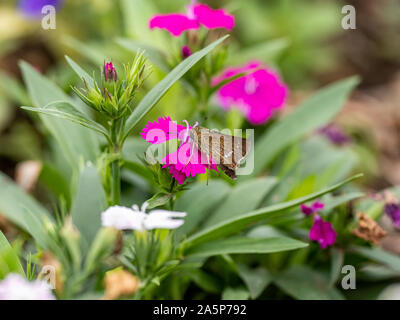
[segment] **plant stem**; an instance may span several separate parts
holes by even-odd
[[[120,161],[119,156],[121,148],[118,142],[119,133],[120,129],[120,125],[119,120],[114,120],[111,127],[111,138],[112,144],[109,151],[112,156],[116,156],[116,159],[112,160],[110,164],[110,171],[111,175],[110,180],[110,197],[111,205],[119,205],[120,203],[121,186],[120,169]]]
[[[120,168],[119,159],[118,159],[111,162],[111,199],[112,205],[119,205],[120,203],[120,195],[121,191],[120,182]]]

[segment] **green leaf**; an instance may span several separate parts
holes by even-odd
[[[229,35],[223,37],[209,45],[205,48],[193,54],[182,62],[176,67],[161,81],[144,97],[127,120],[125,128],[124,138],[126,138],[131,131],[138,123],[155,105],[164,95],[172,86],[175,83],[190,69],[200,60],[205,56],[217,46],[223,42]]]
[[[231,234],[236,233],[254,223],[270,218],[274,218],[285,213],[286,210],[296,207],[305,202],[312,200],[337,189],[353,180],[363,176],[360,174],[352,177],[338,184],[307,196],[283,203],[277,204],[256,210],[209,227],[189,237],[182,245],[187,248],[208,241],[214,240]]]
[[[317,271],[305,266],[296,266],[274,276],[274,283],[282,290],[294,298],[302,300],[339,300],[344,299],[340,292],[335,288],[334,288],[329,285],[329,279]]]
[[[28,232],[43,248],[46,248],[45,242],[46,232],[43,223],[45,218],[51,221],[52,219],[50,215],[45,208],[18,186],[0,171],[0,212],[9,220]]]
[[[285,237],[265,238],[233,237],[235,238],[229,238],[206,243],[193,247],[186,253],[189,256],[200,256],[204,257],[227,254],[262,254],[292,250],[308,246],[309,245],[300,241]]]
[[[94,81],[92,77],[84,70],[74,61],[69,57],[66,54],[65,58],[67,62],[79,77],[79,78],[84,80],[90,87],[94,87]]]
[[[111,254],[113,249],[115,246],[115,242],[117,238],[117,233],[115,229],[111,228],[103,228],[99,230],[99,231],[91,244],[90,248],[88,252],[84,266],[84,272],[90,273],[94,270],[99,267],[101,262],[109,255]]]
[[[265,196],[275,185],[277,181],[276,178],[270,177],[263,177],[265,178],[253,179],[239,184],[230,191],[229,195],[205,223],[205,226],[210,226],[240,215],[246,212],[256,209],[259,205]]]
[[[187,212],[187,217],[185,218],[185,222],[181,227],[176,230],[176,236],[180,238],[192,232],[197,226],[208,218],[210,210],[217,206],[227,195],[230,189],[228,185],[222,181],[218,180],[211,180],[208,185],[199,183],[183,194],[177,201],[175,207],[176,211],[183,211]]]
[[[25,276],[24,271],[17,254],[14,248],[12,248],[8,241],[2,232],[0,230],[0,280],[6,278],[7,274],[12,272],[20,274]]]
[[[107,137],[108,137],[108,132],[103,126],[87,117],[87,116],[79,111],[68,102],[64,101],[56,101],[47,105],[42,108],[36,107],[31,107],[23,106],[22,109],[40,113],[68,120],[90,129],[100,133]]]
[[[101,214],[106,207],[106,198],[100,177],[97,168],[89,164],[81,172],[77,191],[71,212],[73,222],[80,232],[88,245],[90,245],[101,227]]]
[[[225,289],[222,294],[222,300],[247,300],[249,296],[249,292],[244,288],[233,288],[229,287]]]
[[[311,132],[331,121],[336,114],[341,110],[348,96],[359,82],[358,77],[351,77],[351,78],[335,83],[321,90],[306,101],[291,114],[278,122],[259,139],[255,146],[255,168],[253,174],[256,175],[262,172],[265,167],[286,147],[306,134]]]
[[[58,198],[63,198],[66,202],[68,208],[70,208],[71,200],[70,188],[67,182],[58,170],[57,170],[50,165],[46,163],[42,164],[42,168],[39,179],[41,183]]]
[[[148,209],[151,209],[162,206],[166,204],[172,199],[174,195],[172,194],[158,193],[153,196],[153,197],[146,201],[149,205],[148,204]]]
[[[238,273],[246,285],[249,290],[251,299],[256,299],[265,289],[272,281],[272,277],[268,271],[264,268],[251,269],[247,266],[243,264],[238,264],[237,267]]]
[[[206,292],[211,293],[217,294],[221,292],[221,285],[218,280],[218,278],[216,278],[203,271],[202,269],[189,269],[185,270],[184,275],[188,276],[197,286]]]
[[[369,248],[358,246],[352,246],[351,248],[350,246],[350,251],[354,252],[366,258],[383,264],[387,266],[393,270],[393,271],[400,272],[400,257],[398,257],[398,256],[385,251],[379,248]]]
[[[15,102],[16,102],[21,105],[30,103],[30,100],[25,89],[18,80],[17,80],[5,73],[1,71],[0,72],[0,89],[2,93],[6,96],[10,98]]]
[[[341,274],[342,266],[343,268],[344,256],[344,252],[342,249],[338,249],[334,248],[331,252],[331,267],[330,286],[334,286]]]
[[[86,128],[84,128],[65,119],[56,119],[47,115],[39,115],[46,127],[56,139],[73,168],[78,168],[79,163],[81,158],[91,161],[95,161],[100,152],[99,143],[96,135]],[[62,90],[40,74],[26,62],[21,62],[20,67],[31,98],[35,107],[43,107],[52,102],[57,101],[67,101],[72,104],[74,103]]]

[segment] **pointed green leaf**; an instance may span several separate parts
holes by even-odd
[[[360,174],[352,177],[338,184],[315,193],[290,201],[273,205],[250,212],[220,223],[202,230],[188,238],[182,245],[187,248],[197,245],[201,243],[217,239],[238,232],[252,224],[269,218],[275,218],[282,215],[289,209],[296,207],[305,202],[312,200],[337,189],[353,180],[363,176]]]
[[[261,268],[254,269],[250,268],[246,265],[242,264],[237,265],[238,274],[243,280],[249,290],[251,299],[256,299],[265,289],[272,281],[272,277],[268,270]]]
[[[77,168],[81,158],[85,160],[95,161],[100,151],[99,146],[99,142],[96,134],[88,129],[71,122],[65,119],[56,119],[47,115],[39,115],[46,127],[56,139],[73,168]],[[35,107],[43,108],[46,105],[55,101],[67,101],[73,104],[73,100],[68,97],[62,90],[39,73],[26,62],[21,62],[20,66],[30,96]]]
[[[50,215],[45,208],[12,181],[6,176],[0,172],[0,212],[8,219],[31,234],[34,239],[43,247],[45,247],[45,238],[46,232],[43,223],[44,218],[52,220]]]
[[[227,254],[262,254],[285,251],[306,247],[309,244],[293,239],[284,237],[264,238],[234,237],[205,243],[191,248],[186,254],[189,256],[199,256],[204,257]]]
[[[340,111],[349,95],[359,82],[358,77],[353,77],[333,84],[323,89],[308,99],[291,114],[278,122],[259,139],[255,146],[255,168],[253,174],[257,175],[286,147],[306,134],[311,132],[331,121],[336,114]]]
[[[84,79],[86,82],[90,87],[94,87],[94,81],[92,77],[84,70],[74,61],[69,57],[65,55],[65,60],[66,58],[67,62],[75,72],[80,78],[80,79]]]
[[[223,42],[228,36],[228,35],[216,41],[211,44],[205,48],[193,54],[182,62],[176,67],[161,81],[143,98],[139,104],[134,110],[128,119],[126,123],[124,136],[125,138],[138,123],[155,105],[164,95],[172,86],[175,83],[190,69],[200,60],[205,56],[217,46]]]
[[[42,108],[36,107],[31,107],[23,106],[22,109],[40,113],[68,120],[90,129],[100,133],[108,137],[108,132],[103,126],[96,122],[92,120],[72,106],[69,102],[63,101],[56,101],[47,105]]]
[[[270,177],[262,177],[264,178],[253,179],[239,184],[230,191],[229,195],[221,205],[220,205],[206,222],[204,226],[210,226],[243,214],[257,208],[265,196],[275,185],[277,181],[276,178]]]
[[[8,273],[17,273],[25,276],[23,268],[21,264],[18,256],[14,248],[12,248],[8,241],[2,232],[0,230],[0,280],[4,279]]]
[[[88,245],[90,245],[101,227],[101,214],[106,207],[106,198],[100,177],[97,168],[92,165],[88,164],[81,172],[79,180],[77,193],[72,208],[71,212],[73,223],[78,229]]]
[[[321,273],[306,266],[296,266],[274,276],[274,283],[282,290],[295,299],[304,300],[341,300],[344,298],[338,289],[329,285],[329,279]]]

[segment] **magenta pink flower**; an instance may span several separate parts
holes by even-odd
[[[185,59],[192,55],[192,53],[191,49],[187,46],[186,45],[182,47],[181,52],[183,58]]]
[[[105,81],[114,81],[114,82],[118,81],[116,70],[112,62],[107,62],[109,63],[104,62],[103,72],[104,74]]]
[[[161,15],[156,15],[152,17],[149,23],[150,29],[158,28],[168,30],[174,37],[180,36],[185,31],[192,29],[199,29],[201,25],[208,29],[213,29],[222,28],[230,30],[234,27],[235,21],[234,17],[230,14],[226,13],[224,9],[215,10],[204,4],[197,4],[194,0],[194,3],[188,6],[186,15],[177,13]]]
[[[207,156],[200,152],[190,140],[189,133],[192,128],[188,124],[187,126],[177,125],[169,116],[164,118],[159,118],[158,121],[153,122],[149,122],[147,126],[142,130],[141,135],[145,140],[153,144],[159,144],[172,139],[179,139],[180,145],[178,149],[161,160],[164,168],[168,168],[172,176],[177,180],[179,184],[183,184],[187,177],[194,176],[205,173],[206,169],[217,170],[217,166],[212,159],[207,159]]]
[[[305,204],[301,204],[300,207],[302,212],[307,216],[308,216],[321,210],[324,208],[324,204],[318,200],[314,202],[309,206]]]
[[[190,19],[187,15],[183,14],[169,14],[165,15],[155,15],[150,21],[149,25],[150,29],[158,28],[160,29],[164,29],[170,32],[173,36],[177,37],[181,35],[185,31],[192,29],[199,29],[199,25],[197,21]]]
[[[321,248],[324,249],[332,245],[336,242],[336,239],[337,235],[331,223],[324,221],[319,215],[315,214],[314,219],[314,223],[309,233],[309,237],[311,240],[319,242]]]
[[[244,66],[236,68],[229,68],[224,71],[221,76],[215,77],[212,81],[212,85],[215,86],[225,80],[242,73],[248,73],[224,85],[219,89],[217,94],[220,105],[225,109],[238,108],[252,125],[259,125],[265,123],[273,115],[275,111],[281,108],[285,102],[288,92],[286,85],[282,82],[278,74],[268,69],[257,61],[253,61]]]

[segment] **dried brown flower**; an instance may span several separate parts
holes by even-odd
[[[382,238],[386,236],[386,232],[371,218],[364,213],[357,213],[357,215],[359,219],[359,223],[358,228],[352,231],[352,233],[356,236],[365,240],[371,242],[375,245],[379,245],[379,242]]]
[[[138,290],[139,286],[139,280],[129,272],[124,270],[119,269],[117,270],[107,272],[104,280],[105,286],[105,294],[103,299],[107,300],[111,300],[116,299],[122,296],[133,294]]]

